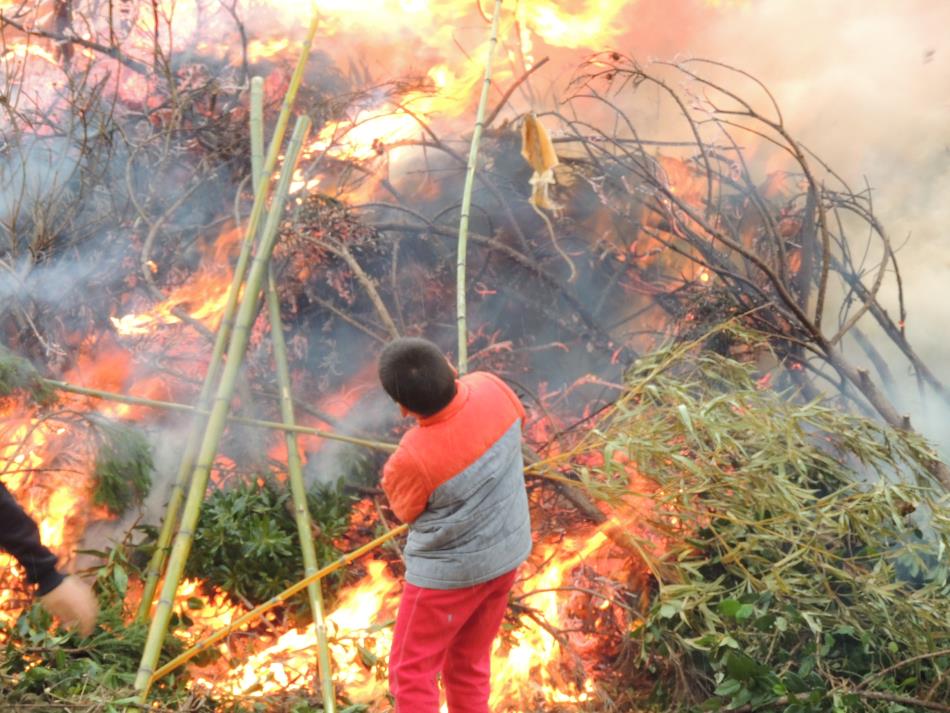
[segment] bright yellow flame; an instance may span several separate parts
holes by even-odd
[[[392,627],[400,585],[388,572],[385,561],[369,561],[366,577],[345,590],[326,621],[335,682],[354,703],[369,703],[383,699],[388,689],[385,664],[391,647]],[[523,711],[537,699],[564,704],[581,703],[591,700],[595,685],[590,677],[579,690],[567,690],[557,671],[563,655],[558,641],[534,620],[525,619],[520,627],[497,641],[492,654],[492,710]],[[279,636],[270,646],[242,658],[243,664],[228,671],[195,674],[194,685],[232,695],[257,696],[315,685],[317,649],[315,630],[312,625],[301,631],[291,630]],[[591,564],[610,541],[604,531],[596,531],[592,535],[540,548],[532,560],[546,563],[520,585],[519,590],[531,594],[525,602],[554,628],[567,628],[562,612],[566,595],[560,590],[570,587],[569,575],[579,564]],[[205,613],[197,612],[203,627],[208,623]],[[600,610],[609,607],[609,602],[597,605]],[[221,617],[222,625],[231,617]],[[235,656],[225,648],[225,656]]]
[[[477,97],[489,43],[481,39],[473,46],[465,43],[465,52],[459,52],[459,28],[483,35],[483,21],[469,0],[367,0],[356,4],[350,0],[323,0],[316,5],[322,23],[321,36],[335,38],[325,49],[332,55],[345,53],[349,37],[363,44],[371,37],[375,48],[372,60],[385,66],[399,62],[395,73],[410,75],[419,72],[420,63],[430,86],[423,90],[404,93],[396,102],[384,97],[376,106],[363,106],[355,115],[326,124],[305,153],[301,165],[323,153],[334,158],[366,161],[387,154],[391,147],[420,136],[422,131],[418,121],[401,107],[428,123],[457,119],[470,112]],[[494,86],[500,87],[513,76],[519,58],[530,68],[537,39],[552,48],[600,50],[606,47],[625,29],[620,14],[630,3],[626,0],[589,0],[585,2],[566,2],[562,0],[520,0],[514,12],[503,9],[499,40],[508,51],[499,54],[493,73]],[[251,62],[281,54],[289,56],[293,43],[284,36],[252,40],[248,47],[248,58]],[[312,12],[306,3],[285,2],[272,2],[269,7],[285,21],[304,22]],[[295,180],[293,189],[296,193],[307,185],[305,180]],[[402,48],[413,47],[408,59]],[[386,53],[396,53],[391,62]]]
[[[240,236],[240,231],[232,229],[221,234],[213,247],[213,251],[204,257],[201,268],[193,280],[173,290],[165,300],[142,313],[132,313],[117,317],[109,317],[118,334],[124,336],[147,335],[158,326],[182,322],[175,312],[181,310],[186,311],[190,318],[200,322],[211,329],[215,328],[224,310],[231,279],[231,273],[228,254]],[[155,272],[155,268],[150,264],[150,271]]]
[[[621,34],[625,29],[624,24],[616,21],[622,10],[630,5],[629,0],[592,0],[585,3],[585,10],[573,12],[565,8],[565,3],[546,1],[524,2],[522,11],[525,24],[535,33],[551,46],[574,49],[584,47],[602,48]]]
[[[285,51],[291,46],[291,40],[285,37],[272,40],[253,40],[249,42],[247,51],[249,63],[256,63],[264,59],[268,59]]]
[[[352,701],[366,703],[385,696],[387,685],[386,680],[370,670],[366,657],[376,657],[385,660],[391,645],[391,627],[377,625],[393,618],[399,584],[386,570],[386,562],[372,561],[367,564],[367,574],[362,580],[344,592],[334,610],[326,619],[329,647],[333,662],[335,684],[342,686]],[[274,643],[248,657],[241,665],[226,672],[223,678],[208,675],[195,677],[194,685],[234,695],[257,696],[311,685],[316,672],[317,642],[315,628],[312,624],[302,631],[291,630],[279,636]],[[235,613],[226,617],[215,611],[211,616],[220,617],[218,625],[225,625],[233,617],[243,612],[239,608],[230,607]],[[198,612],[203,627],[212,620]]]
[[[40,45],[33,43],[21,43],[10,44],[8,48],[0,57],[5,61],[13,58],[22,59],[29,57],[35,57],[43,59],[56,66],[57,60],[54,54]]]

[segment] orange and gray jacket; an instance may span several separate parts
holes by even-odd
[[[384,466],[382,484],[395,515],[411,525],[404,553],[407,581],[414,585],[432,589],[452,589],[479,584],[511,571],[528,557],[532,544],[528,504],[524,481],[521,432],[525,411],[516,394],[495,375],[476,371],[457,380],[457,394],[447,406],[432,416],[423,418],[402,437],[398,448]]]

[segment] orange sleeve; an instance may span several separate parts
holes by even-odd
[[[394,514],[403,522],[411,523],[425,510],[430,493],[427,477],[423,468],[405,446],[400,446],[384,465],[381,484]]]

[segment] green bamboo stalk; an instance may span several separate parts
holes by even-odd
[[[198,417],[189,432],[153,555],[146,570],[146,578],[136,620],[143,621],[147,618],[184,500],[184,495],[194,464],[204,423],[203,417]],[[232,324],[251,251],[258,231],[269,191],[269,180],[257,191],[242,246],[227,295],[221,323],[217,333],[205,379],[196,404],[199,410],[206,410],[220,373],[222,358],[229,341]],[[267,156],[261,174],[270,177],[276,165],[280,148],[309,56],[311,47],[319,24],[318,15],[314,11],[308,32],[301,45],[298,61],[286,92]]]
[[[66,382],[47,379],[41,379],[44,383],[55,389],[115,402],[181,412],[192,412],[202,416],[208,416],[210,411],[197,409],[191,405],[132,396],[86,387],[79,386]],[[280,422],[228,415],[228,421],[272,430],[289,431],[348,443],[384,452],[394,452],[398,446],[394,443],[367,439],[350,436],[301,425],[288,425]]]
[[[157,663],[170,620],[175,595],[191,546],[209,475],[225,425],[229,408],[259,303],[259,297],[284,210],[290,183],[310,122],[306,116],[300,116],[297,121],[280,175],[274,198],[258,248],[251,263],[243,298],[236,316],[229,342],[226,361],[216,393],[196,461],[178,532],[174,541],[161,591],[149,629],[139,669],[135,681],[140,703],[144,704],[146,688]],[[263,185],[257,199],[265,193]]]
[[[205,379],[199,394],[194,411],[196,415],[189,431],[179,464],[153,554],[146,569],[144,586],[136,617],[136,621],[145,621],[150,610],[173,535],[178,523],[178,517],[192,470],[205,420],[208,404],[217,375],[230,328],[229,308],[233,312],[249,254],[251,241],[246,241],[240,254],[228,295],[223,318],[218,330]]]
[[[263,169],[264,158],[263,153],[264,138],[263,117],[263,77],[252,77],[250,84],[250,142],[251,148],[252,186],[255,196],[259,193]]]
[[[294,503],[295,516],[306,575],[312,575],[318,570],[316,554],[298,444],[295,433],[289,430],[285,432],[288,474]],[[273,347],[280,393],[281,413],[285,425],[294,426],[294,413],[289,370],[280,314],[279,300],[271,265],[268,277],[267,299],[270,316]],[[328,713],[334,713],[336,706],[324,611],[324,601],[320,582],[314,581],[307,586],[308,598],[313,615],[318,646],[318,653],[324,709]]]
[[[467,373],[468,365],[466,307],[466,270],[468,231],[473,186],[478,156],[479,145],[484,126],[484,117],[487,105],[491,79],[493,58],[498,39],[498,29],[502,0],[496,0],[494,8],[488,53],[486,58],[484,82],[477,111],[476,122],[471,142],[462,199],[458,238],[457,277],[458,370],[461,375]]]
[[[153,684],[193,658],[200,653],[248,623],[258,618],[266,612],[284,602],[305,588],[353,562],[358,558],[408,530],[408,525],[402,524],[354,551],[344,555],[330,564],[306,577],[252,610],[247,612],[225,626],[202,639],[178,656],[161,667],[151,676],[145,694],[147,694]]]
[[[310,576],[318,571],[318,566],[297,438],[293,431],[287,430],[285,434],[288,473],[294,505],[295,516],[304,566],[305,575]],[[296,424],[291,389],[291,382],[273,265],[269,263],[266,295],[280,398],[281,415],[284,425],[292,427]],[[325,713],[335,713],[336,704],[324,611],[324,603],[321,583],[313,580],[306,588],[313,618],[318,647],[318,658],[324,709]],[[255,193],[260,189],[264,135],[262,116],[262,80],[256,77],[251,83],[250,134],[252,165],[252,179]]]

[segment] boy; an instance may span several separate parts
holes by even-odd
[[[379,358],[379,375],[383,388],[399,405],[404,416],[413,415],[419,422],[403,435],[398,448],[384,466],[382,485],[395,515],[411,525],[405,550],[406,581],[396,621],[389,665],[391,689],[398,713],[439,713],[438,675],[441,671],[450,713],[488,713],[491,647],[501,623],[518,566],[528,557],[532,544],[521,448],[521,430],[525,412],[518,398],[497,376],[477,371],[460,378],[436,345],[420,338],[400,338],[387,345]]]

